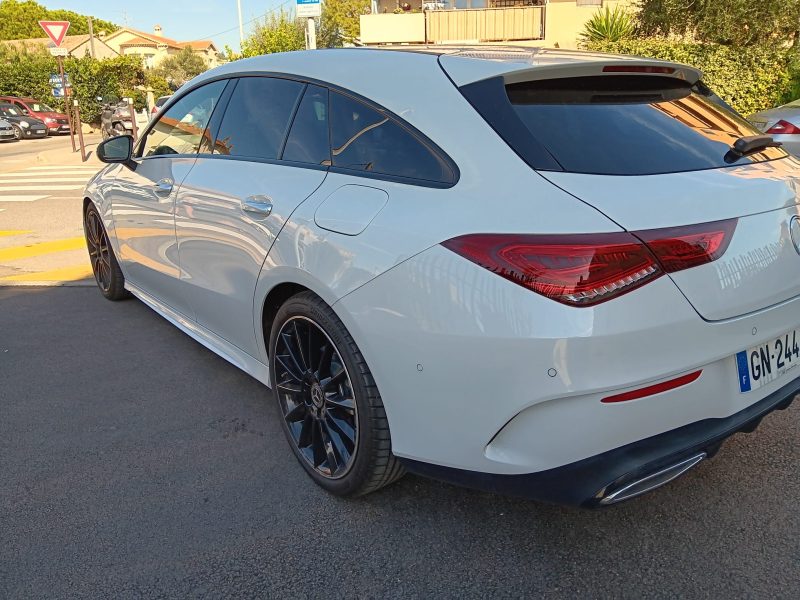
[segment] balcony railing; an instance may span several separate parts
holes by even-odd
[[[362,15],[360,19],[360,36],[362,44],[373,45],[392,43],[469,43],[532,40],[544,40],[544,6],[520,6],[518,7],[474,9],[440,10],[423,13],[383,14]]]

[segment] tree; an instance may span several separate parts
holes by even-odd
[[[769,44],[778,45],[789,42],[796,46],[800,43],[800,0],[640,0],[637,18],[639,32],[646,36],[660,35],[665,36],[675,35],[737,47]]]
[[[371,0],[324,0],[322,14],[320,21],[320,33],[318,43],[319,47],[340,47],[345,44],[352,43],[360,37],[360,15],[369,14],[371,9]]]
[[[304,25],[291,14],[281,9],[278,13],[272,13],[262,21],[258,21],[254,24],[252,32],[244,41],[241,56],[245,57],[305,49],[306,45]]]
[[[207,66],[204,60],[198,55],[193,52],[191,48],[185,47],[178,54],[170,56],[162,61],[153,71],[153,75],[162,77],[172,86],[176,89],[194,77],[207,70]]]
[[[616,42],[632,36],[634,29],[634,24],[631,15],[623,8],[616,6],[613,11],[607,6],[594,13],[584,26],[584,31],[579,35],[584,44],[603,42]]]
[[[63,20],[70,21],[69,35],[88,34],[88,21],[85,15],[66,10],[50,10],[32,0],[0,0],[0,40],[11,40],[33,38],[45,38],[44,32],[38,24],[38,20]],[[95,34],[101,31],[112,32],[119,28],[113,23],[93,17],[93,27]]]

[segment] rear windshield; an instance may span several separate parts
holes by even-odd
[[[702,170],[783,158],[787,154],[779,148],[769,148],[744,156],[731,152],[732,143],[744,136],[759,135],[759,131],[729,108],[703,84],[692,86],[676,78],[645,76],[597,76],[536,81],[507,85],[505,91],[514,113],[528,133],[553,161],[540,168],[579,173],[615,175],[643,175]]]

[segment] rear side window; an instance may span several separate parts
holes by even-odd
[[[213,153],[247,158],[276,160],[279,155],[304,84],[292,80],[264,77],[244,77],[239,80],[227,106],[217,137]]]
[[[412,133],[392,118],[350,97],[330,91],[331,150],[333,166],[342,169],[448,184],[454,182],[454,173],[446,162]]]
[[[730,153],[732,144],[741,137],[760,134],[750,124],[728,108],[703,85],[692,86],[675,78],[648,76],[595,76],[534,81],[508,85],[500,102],[510,103],[514,115],[503,123],[492,123],[494,117],[473,104],[517,152],[534,168],[581,173],[612,175],[642,175],[692,171],[765,161],[786,156],[785,152],[774,147],[745,156]],[[516,121],[521,132],[509,132],[509,123]],[[530,149],[538,149],[540,155],[534,156]]]
[[[328,92],[326,88],[313,85],[308,85],[294,119],[283,153],[284,160],[310,164],[330,166],[331,162],[329,137],[328,100]]]

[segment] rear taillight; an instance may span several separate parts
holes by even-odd
[[[722,256],[728,247],[737,223],[736,219],[687,226],[634,232],[634,234],[646,244],[655,255],[663,269],[669,273],[680,271],[711,262]]]
[[[684,227],[634,232],[562,235],[494,234],[474,234],[457,237],[443,242],[443,246],[469,260],[519,285],[564,304],[581,307],[596,305],[634,290],[658,278],[666,272],[674,272],[716,260],[723,254],[728,245],[736,224],[736,219],[722,222]]]
[[[780,120],[776,123],[768,130],[764,133],[775,135],[783,135],[800,134],[800,128],[789,122],[784,120]]]

